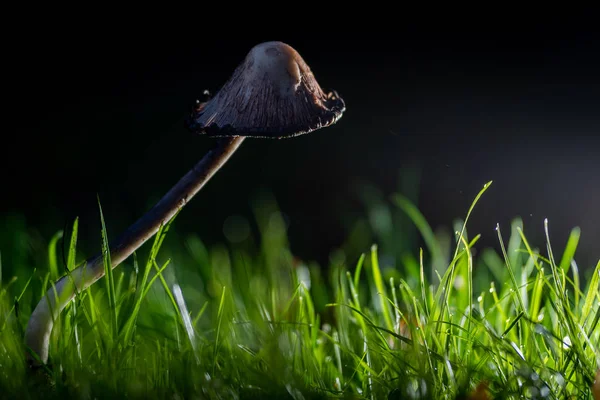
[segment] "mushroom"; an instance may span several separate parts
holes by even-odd
[[[111,267],[115,268],[157,232],[159,228],[173,218],[227,161],[247,137],[283,139],[300,135],[334,124],[342,115],[345,110],[345,104],[335,91],[326,92],[320,87],[307,64],[291,46],[281,42],[265,42],[254,47],[215,96],[197,105],[186,119],[185,125],[192,132],[216,138],[216,146],[211,150],[165,194],[162,199],[109,246]],[[77,293],[85,289],[104,276],[103,254],[101,253],[90,258],[81,266],[59,279],[40,301],[31,315],[25,333],[25,343],[29,350],[27,356],[31,366],[38,366],[40,361],[46,365],[48,358],[49,342],[54,320]]]
[[[231,78],[209,102],[201,104],[187,122],[189,128],[196,132],[218,137],[239,136],[261,138],[286,138],[304,134],[335,123],[341,116],[345,107],[343,100],[335,92],[325,93],[319,85],[307,64],[293,48],[281,42],[266,42],[253,48],[244,61],[234,72]]]

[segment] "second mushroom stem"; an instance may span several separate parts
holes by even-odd
[[[178,182],[157,204],[136,222],[127,229],[115,242],[110,244],[110,251],[111,267],[115,268],[157,232],[161,225],[165,225],[211,178],[227,161],[246,138],[243,137],[217,139],[217,146],[210,151],[185,175]],[[65,307],[75,296],[79,292],[85,289],[104,276],[103,255],[99,254],[89,259],[82,265],[57,281],[44,297],[40,301],[31,315],[25,334],[25,344],[45,364],[48,358],[50,336],[54,321]],[[30,362],[37,365],[37,361],[29,355]]]

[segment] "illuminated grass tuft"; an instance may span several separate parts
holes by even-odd
[[[478,194],[464,221],[457,224],[452,241],[433,231],[408,197],[397,195],[377,206],[393,221],[400,213],[416,228],[426,247],[410,254],[394,252],[392,237],[408,227],[387,225],[387,237],[356,252],[354,260],[348,247],[338,251],[327,268],[295,258],[287,241],[286,225],[274,201],[262,199],[256,204],[255,215],[259,234],[238,242],[207,247],[196,235],[168,240],[170,225],[160,228],[143,259],[138,253],[78,296],[66,309],[52,331],[49,368],[30,372],[26,367],[22,336],[30,312],[51,282],[84,260],[77,250],[78,219],[69,233],[59,231],[47,244],[43,262],[37,255],[19,255],[13,260],[36,260],[36,266],[24,261],[7,269],[6,257],[0,263],[3,281],[0,291],[0,386],[4,398],[272,398],[457,399],[484,392],[496,399],[544,398],[591,398],[600,362],[600,262],[588,269],[581,268],[573,261],[581,231],[575,228],[562,252],[550,245],[546,220],[547,239],[541,250],[528,242],[521,221],[516,218],[508,229],[496,227],[501,252],[477,248],[479,236],[467,235],[468,216],[490,184]],[[67,255],[62,258],[59,246],[67,242]],[[109,236],[102,221],[103,247]],[[22,230],[13,234],[23,238]]]

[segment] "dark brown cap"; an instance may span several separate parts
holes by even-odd
[[[345,110],[345,104],[335,91],[325,92],[319,85],[310,69],[296,50],[283,42],[264,42],[252,48],[242,64],[238,66],[231,77],[215,95],[208,101],[197,105],[186,121],[187,128],[194,132],[211,136],[243,136],[261,138],[285,138],[301,135],[334,124],[342,115]]]

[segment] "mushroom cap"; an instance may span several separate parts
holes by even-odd
[[[325,92],[319,85],[309,67],[295,49],[283,42],[273,41],[259,44],[252,48],[243,62],[236,69],[231,77],[211,99],[203,103],[199,102],[186,120],[186,127],[196,133],[217,137],[228,136],[243,136],[259,138],[286,138],[308,133],[333,124],[340,118],[345,110],[345,102],[335,91]]]

